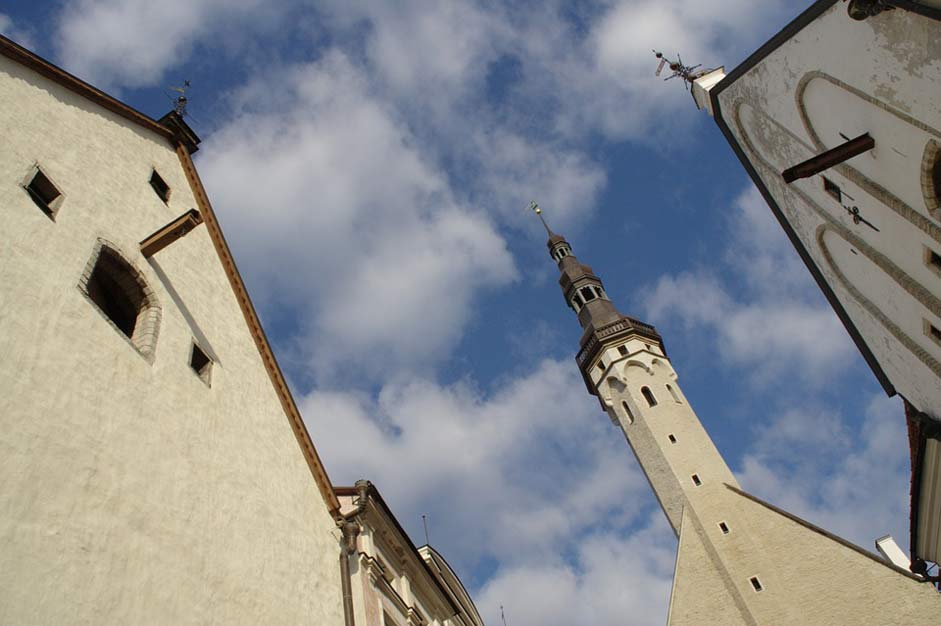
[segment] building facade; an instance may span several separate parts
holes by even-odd
[[[726,77],[720,71],[692,80],[696,104],[709,110],[887,393],[903,397],[910,435],[913,470],[911,548],[916,570],[926,571],[926,561],[941,561],[941,2],[891,2],[819,0]]]
[[[347,596],[356,625],[364,626],[484,626],[472,600],[455,573],[440,554],[427,544],[417,549],[396,519],[373,484],[364,480],[351,487],[336,488],[345,522],[342,527],[349,561],[345,574],[348,578]]]
[[[614,425],[622,430],[679,541],[668,622],[671,626],[708,624],[737,625],[781,625],[934,624],[941,606],[941,596],[926,579],[839,538],[742,490],[683,394],[661,338],[653,326],[618,313],[591,267],[579,263],[566,239],[549,231],[548,251],[560,268],[562,293],[584,329],[576,359],[589,392],[596,396]]]
[[[0,624],[343,624],[337,500],[270,349],[190,157],[199,141],[176,113],[159,122],[146,117],[7,40],[0,37],[0,203],[4,236],[0,245],[0,601]]]

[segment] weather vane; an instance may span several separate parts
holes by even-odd
[[[529,208],[533,210],[540,219],[548,234],[552,236],[553,234],[551,230],[545,220],[542,214],[542,210],[534,199],[530,204]]]
[[[174,109],[177,114],[184,117],[187,113],[186,108],[189,99],[185,95],[188,88],[190,88],[191,84],[190,80],[184,80],[183,87],[171,86],[171,90],[179,93],[180,95],[176,97],[175,102]]]
[[[677,61],[671,61],[659,51],[653,50],[654,54],[660,60],[654,76],[659,76],[666,65],[673,73],[663,80],[667,81],[673,78],[679,77],[683,79],[684,86],[689,90],[690,83],[714,70],[700,69],[701,64],[690,66],[683,64],[681,57],[677,53]]]

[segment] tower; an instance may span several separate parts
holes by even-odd
[[[608,297],[600,278],[574,255],[570,243],[547,227],[549,253],[560,269],[559,282],[566,302],[576,313],[583,331],[576,359],[589,393],[596,396],[613,423],[622,430],[679,541],[668,623],[672,626],[687,624],[746,625],[900,623],[933,624],[941,604],[941,596],[923,578],[743,491],[683,394],[659,333],[653,326],[620,313]]]

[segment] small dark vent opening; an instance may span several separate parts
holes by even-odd
[[[823,186],[825,191],[838,202],[842,202],[842,192],[840,187],[836,184],[827,178],[823,176]]]
[[[670,434],[668,436],[669,441],[673,444],[674,444],[678,441],[677,440],[675,436],[676,435]]]
[[[210,381],[210,375],[212,364],[211,358],[197,345],[193,343],[190,361],[190,366],[199,377],[208,385]]]
[[[61,193],[46,175],[37,167],[35,173],[28,184],[25,187],[30,196],[40,209],[52,216],[55,212],[55,201],[61,197]]]
[[[936,270],[941,271],[941,256],[933,250],[929,249],[927,253],[927,262],[929,266]]]
[[[121,260],[102,250],[87,283],[88,296],[119,330],[130,339],[133,335],[144,300],[144,293],[133,276],[127,270]]]
[[[627,346],[622,345],[618,347],[618,351],[621,356],[626,356],[628,355],[628,351],[626,347]]]
[[[693,484],[698,487],[702,485],[702,482],[698,474],[694,474],[691,476]]]
[[[170,187],[158,173],[154,168],[149,182],[151,186],[164,203],[168,202],[170,195]]]
[[[751,577],[750,582],[753,588],[757,592],[763,591],[763,586],[757,577]]]
[[[724,522],[719,522],[718,525],[720,529],[723,534],[729,534],[730,531],[728,525]]]

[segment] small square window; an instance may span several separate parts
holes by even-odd
[[[927,320],[923,320],[925,333],[927,335],[938,344],[941,344],[941,330],[936,326]]]
[[[592,301],[595,297],[594,293],[590,287],[584,287],[579,290],[586,303]]]
[[[597,364],[597,368],[601,371],[604,372],[606,367],[603,361],[599,361]]]
[[[674,444],[678,441],[677,440],[675,436],[676,435],[670,434],[668,436],[669,441],[673,444]]]
[[[620,355],[622,356],[626,356],[628,355],[628,351],[626,347],[627,346],[622,345],[617,347]]]
[[[213,361],[199,346],[193,343],[190,361],[190,366],[203,382],[210,386],[210,377]]]
[[[933,250],[926,247],[924,249],[924,260],[926,265],[935,272],[941,274],[941,254],[939,254]]]
[[[698,474],[694,474],[691,476],[693,484],[698,487],[699,486],[701,486],[702,482]]]
[[[158,173],[154,168],[149,182],[151,186],[164,203],[168,202],[170,195],[170,187]]]
[[[725,521],[717,523],[720,530],[723,534],[729,534],[730,530]]]
[[[822,177],[824,190],[832,197],[839,202],[842,203],[842,192],[839,186],[834,183],[826,177]]]
[[[758,577],[751,577],[750,582],[753,588],[756,592],[760,592],[764,589]]]
[[[62,193],[44,172],[36,165],[22,185],[36,205],[51,217],[54,217],[60,205],[63,198]]]

